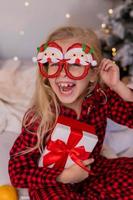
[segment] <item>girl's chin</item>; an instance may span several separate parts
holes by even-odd
[[[70,97],[66,97],[58,96],[58,100],[59,99],[61,103],[66,104],[73,104],[71,103],[75,102],[76,98],[73,97],[73,98],[69,96]]]
[[[71,104],[76,101],[77,97],[77,94],[75,97],[75,94],[59,94],[61,93],[57,94],[57,96],[60,102],[64,104]]]

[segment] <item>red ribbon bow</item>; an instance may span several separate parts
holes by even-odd
[[[76,130],[71,128],[71,132],[68,139],[67,144],[65,144],[65,142],[58,139],[55,141],[50,140],[47,146],[47,148],[50,152],[47,153],[43,158],[43,162],[44,166],[48,166],[52,164],[54,164],[54,167],[58,168],[60,167],[64,167],[66,163],[68,156],[70,156],[73,161],[85,170],[90,173],[93,174],[82,162],[84,160],[88,159],[88,158],[90,154],[89,152],[86,152],[84,146],[75,147],[81,139],[83,135],[82,132],[83,131]]]

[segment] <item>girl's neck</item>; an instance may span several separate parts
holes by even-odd
[[[83,96],[81,97],[74,102],[70,104],[63,104],[64,106],[74,110],[75,111],[77,115],[77,119],[79,119],[81,111],[83,100],[84,99]]]

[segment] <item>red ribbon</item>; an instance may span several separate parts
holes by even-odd
[[[50,140],[47,145],[47,149],[51,152],[48,152],[43,158],[43,162],[44,166],[48,166],[52,164],[54,164],[54,167],[58,168],[61,167],[65,167],[66,162],[68,158],[68,156],[77,164],[85,170],[90,174],[94,174],[81,162],[84,160],[88,159],[90,155],[90,153],[85,151],[85,150],[84,146],[75,147],[81,139],[83,135],[81,130],[75,129],[75,124],[73,128],[71,126],[71,132],[68,139],[67,144],[65,144],[65,142],[58,139],[55,141]],[[70,127],[70,124],[69,125]]]

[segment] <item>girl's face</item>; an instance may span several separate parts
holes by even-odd
[[[69,78],[66,74],[65,70],[63,68],[58,77],[53,78],[49,78],[49,81],[52,88],[55,93],[60,101],[61,102],[66,105],[67,104],[75,105],[78,101],[83,99],[86,92],[89,81],[88,75],[84,78],[80,80],[74,80]],[[70,39],[66,40],[62,40],[54,41],[63,48],[62,49],[64,54],[68,48],[68,47],[77,42],[78,42],[78,40]],[[52,70],[53,66],[49,66],[48,69],[48,71]],[[74,73],[78,73],[77,71]]]

